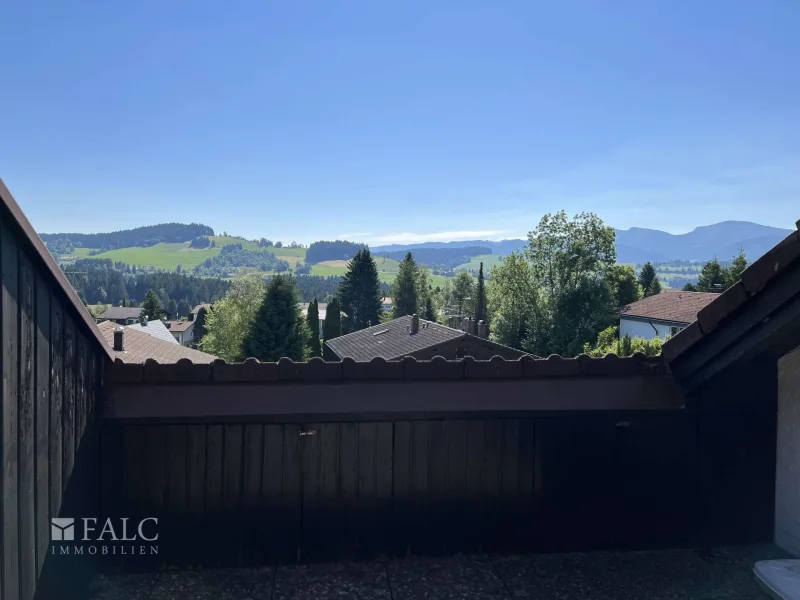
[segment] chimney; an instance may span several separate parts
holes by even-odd
[[[477,337],[485,339],[488,337],[487,326],[485,321],[481,320],[477,324]]]
[[[113,348],[115,352],[120,352],[124,351],[124,329],[121,327],[117,327],[114,332],[114,337]]]
[[[476,324],[474,320],[470,316],[467,320],[467,328],[466,332],[469,334],[474,335],[476,334]]]
[[[419,318],[417,314],[414,314],[413,316],[412,314],[410,334],[414,334],[418,333],[419,329]]]

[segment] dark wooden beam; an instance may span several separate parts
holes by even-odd
[[[353,421],[359,414],[404,415],[415,413],[459,414],[514,411],[613,410],[658,410],[681,408],[686,401],[670,376],[630,376],[620,377],[477,381],[458,380],[440,381],[345,382],[241,384],[120,385],[110,393],[104,419],[204,419],[209,420],[269,417],[282,417],[305,415],[336,415]]]

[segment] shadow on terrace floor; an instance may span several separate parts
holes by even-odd
[[[355,563],[333,563],[313,565],[191,571],[167,570],[158,573],[105,576],[93,582],[91,600],[317,600],[329,598],[402,600],[411,599],[502,599],[517,598],[559,600],[583,599],[734,600],[767,598],[758,588],[752,575],[752,566],[756,560],[787,557],[773,545],[760,545],[721,547],[705,551],[694,549],[636,552],[616,552],[507,556],[468,555],[445,558],[413,558]]]

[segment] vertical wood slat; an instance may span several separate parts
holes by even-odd
[[[50,428],[49,416],[50,410],[50,365],[51,341],[50,321],[51,311],[49,287],[41,275],[37,274],[35,284],[36,357],[35,390],[35,490],[37,537],[37,574],[41,573],[49,544],[50,528],[49,438]]]
[[[62,489],[65,491],[73,470],[75,455],[75,362],[76,358],[75,343],[75,327],[71,318],[63,313],[64,325],[64,393],[62,419],[63,458]]]
[[[0,223],[0,274],[2,281],[2,300],[0,304],[2,312],[2,445],[2,563],[2,597],[15,600],[19,597],[19,545],[18,492],[18,367],[19,356],[18,329],[19,314],[18,307],[19,290],[18,269],[18,250],[15,239],[7,228]]]
[[[18,475],[19,479],[18,502],[19,509],[20,595],[25,600],[33,598],[36,584],[36,537],[34,482],[35,475],[34,424],[34,363],[35,359],[34,302],[34,274],[30,261],[23,251],[19,251],[19,297],[20,301],[19,328],[19,422]]]
[[[64,318],[62,306],[51,293],[51,324],[50,367],[50,412],[49,435],[49,463],[50,515],[56,517],[59,513],[62,499],[64,451],[62,422],[64,411]]]
[[[187,513],[194,518],[202,518],[205,510],[206,456],[206,425],[192,425],[188,427],[187,438],[188,447],[187,451],[188,455],[187,491],[188,497]]]
[[[409,526],[412,522],[410,495],[411,491],[410,478],[410,449],[411,423],[407,421],[396,421],[394,425],[393,460],[393,519],[394,529],[392,537],[394,541],[393,548],[395,554],[407,554],[410,550]]]

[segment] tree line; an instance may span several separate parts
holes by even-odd
[[[221,248],[219,254],[209,258],[199,265],[193,268],[194,273],[204,276],[229,277],[230,273],[240,268],[253,268],[264,272],[268,271],[281,272],[289,270],[289,266],[286,261],[278,259],[273,252],[266,250],[260,250],[256,251],[243,248],[242,244],[230,244]]]
[[[164,242],[169,243],[180,243],[189,241],[199,236],[214,236],[214,230],[209,226],[198,224],[167,223],[105,233],[84,234],[80,233],[64,233],[40,234],[41,239],[50,247],[50,243],[57,243],[62,247],[68,242],[75,247],[93,248],[106,250],[136,246],[145,247]]]

